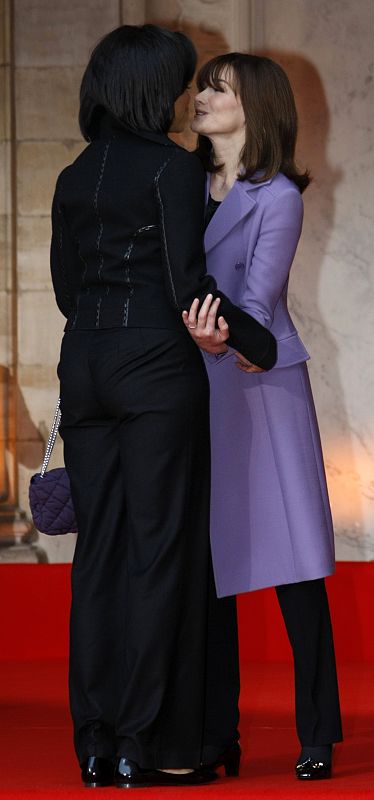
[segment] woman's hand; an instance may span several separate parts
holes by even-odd
[[[236,356],[238,357],[238,361],[235,362],[235,365],[242,371],[248,373],[260,373],[265,371],[265,370],[252,363],[245,358],[242,354],[236,352]]]
[[[216,326],[216,316],[220,302],[220,298],[213,299],[213,295],[209,293],[198,311],[200,301],[196,297],[191,306],[189,312],[183,310],[182,315],[183,321],[191,336],[199,347],[209,353],[218,354],[227,352],[228,348],[225,342],[229,337],[229,328],[223,316],[219,316],[217,321],[218,329]]]

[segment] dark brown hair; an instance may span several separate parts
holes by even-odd
[[[222,90],[219,80],[228,69],[232,74],[232,89],[240,96],[246,121],[246,141],[240,159],[244,167],[243,173],[238,176],[239,180],[248,180],[254,183],[259,183],[272,177],[280,171],[295,183],[302,193],[310,182],[309,172],[299,173],[295,163],[295,150],[297,134],[297,114],[293,93],[287,75],[279,64],[266,57],[233,52],[215,57],[202,66],[197,77],[197,85],[200,92],[208,86]],[[208,172],[218,172],[223,166],[214,164],[211,141],[206,137],[199,134],[197,152]]]

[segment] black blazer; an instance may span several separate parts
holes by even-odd
[[[194,298],[204,299],[207,293],[222,297],[219,312],[227,320],[230,331],[229,344],[259,366],[269,370],[276,362],[276,342],[271,333],[238,307],[217,289],[215,279],[207,274],[203,249],[205,180],[203,168],[197,157],[177,145],[163,134],[148,132],[131,133],[120,127],[107,115],[102,122],[100,135],[58,177],[52,211],[51,273],[58,307],[67,319],[65,330],[122,327],[184,328],[180,312],[189,308]]]

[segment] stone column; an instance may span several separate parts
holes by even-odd
[[[0,115],[0,171],[4,177],[0,189],[0,257],[3,265],[0,280],[0,365],[0,439],[7,444],[0,447],[0,492],[3,511],[6,505],[27,509],[27,493],[30,476],[39,467],[58,393],[56,370],[64,321],[55,304],[49,274],[50,208],[56,177],[60,170],[74,159],[84,146],[77,123],[79,83],[90,52],[100,37],[120,24],[141,24],[153,22],[182,30],[191,36],[198,50],[200,62],[227,50],[248,48],[251,43],[254,0],[103,0],[66,0],[61,4],[54,4],[47,0],[0,0],[0,91],[5,98]],[[70,561],[74,547],[74,536],[52,538],[39,535],[50,561]],[[63,464],[61,442],[57,442],[52,467]],[[194,134],[176,138],[191,150],[195,145]],[[35,532],[30,530],[17,536],[34,538]],[[14,43],[12,59],[9,48],[10,30]],[[21,513],[17,522],[26,522]],[[15,101],[10,101],[10,87]]]
[[[357,0],[355,4],[338,0],[254,0],[262,16],[262,36],[257,46],[285,67],[294,89],[299,116],[298,162],[311,168],[313,182],[304,195],[305,214],[303,232],[290,279],[290,309],[300,334],[311,356],[309,367],[320,426],[336,535],[338,560],[374,560],[374,418],[373,401],[374,369],[372,355],[374,273],[373,269],[374,175],[373,129],[374,125],[374,67],[372,33],[374,26],[374,5],[372,0]]]
[[[196,47],[198,55],[198,67],[203,63],[221,53],[237,50],[249,50],[251,46],[251,36],[252,26],[255,14],[254,0],[145,0],[145,21],[166,26],[172,29],[180,30],[189,35]],[[183,134],[176,134],[171,137],[179,143],[191,150],[196,147],[196,136],[187,129]],[[192,94],[196,91],[196,87],[192,87]]]
[[[146,20],[146,0],[121,0],[120,9],[120,19],[119,24],[134,25],[143,25]]]
[[[258,12],[254,5],[252,0],[146,0],[145,6],[146,21],[166,25],[172,28],[182,30],[191,36],[198,50],[200,62],[220,53],[235,50],[248,50],[251,46],[251,32],[255,17],[257,18]]]
[[[44,551],[33,543],[38,539],[37,532],[19,505],[18,498],[17,409],[17,272],[16,245],[16,163],[14,97],[14,55],[12,35],[13,7],[11,0],[0,0],[0,47],[1,100],[0,107],[0,171],[2,175],[0,202],[0,309],[1,316],[0,339],[0,562],[21,561],[37,562],[45,560]]]
[[[79,92],[80,81],[91,51],[101,37],[120,24],[120,3],[116,0],[66,0],[59,4],[44,0],[14,0],[15,8],[14,26],[17,167],[17,268],[18,334],[17,361],[19,396],[23,398],[23,409],[18,427],[18,471],[21,503],[27,508],[27,493],[30,476],[41,465],[43,448],[48,435],[59,390],[57,373],[60,345],[65,321],[57,308],[52,288],[49,266],[49,249],[51,232],[50,217],[51,203],[57,176],[64,167],[73,161],[85,146],[78,126]],[[39,534],[50,561],[70,561],[74,550],[75,536],[49,537]],[[63,466],[62,443],[58,436],[50,467]]]

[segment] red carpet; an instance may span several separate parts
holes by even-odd
[[[292,797],[349,798],[374,797],[374,643],[372,634],[374,565],[339,565],[337,577],[328,582],[335,625],[345,736],[345,741],[335,749],[334,779],[308,785],[302,784],[293,777],[293,765],[298,749],[293,717],[293,682],[288,647],[272,592],[260,592],[240,598],[240,621],[242,664],[241,729],[244,758],[240,779],[221,778],[217,783],[202,789],[137,789],[135,798],[177,798],[191,794],[197,800],[202,797],[236,799],[270,797],[287,799]],[[63,565],[31,566],[0,567],[0,606],[2,610],[2,659],[0,663],[0,798],[72,798],[84,796],[71,742],[71,728],[67,705],[66,678],[67,672],[66,659],[68,590],[69,568]],[[119,796],[117,789],[100,789],[97,796],[110,800]]]

